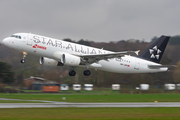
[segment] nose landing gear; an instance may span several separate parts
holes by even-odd
[[[27,61],[24,59],[23,59],[19,62],[24,63]]]
[[[19,62],[24,63],[27,61],[25,60],[27,53],[25,52],[23,52],[23,59]]]

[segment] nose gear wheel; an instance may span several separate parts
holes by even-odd
[[[19,62],[24,63],[27,61],[25,60],[27,53],[25,52],[23,52],[23,59]]]

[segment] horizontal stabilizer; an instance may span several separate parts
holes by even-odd
[[[173,68],[178,66],[172,65],[149,65],[148,67],[151,69],[155,69],[166,68]]]

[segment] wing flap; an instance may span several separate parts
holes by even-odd
[[[104,54],[94,54],[82,55],[79,57],[98,57],[96,56],[103,57],[113,58],[116,57],[121,57],[125,55],[138,55],[139,50],[137,51],[128,51],[120,52],[116,52]]]
[[[81,57],[82,61],[86,64],[90,64],[95,63],[101,60],[105,60],[108,61],[108,59],[115,58],[120,58],[126,55],[138,55],[139,50],[137,51],[129,51],[119,52],[115,52],[104,54],[91,54],[85,55],[87,54],[78,56]]]

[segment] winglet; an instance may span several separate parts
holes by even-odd
[[[133,55],[139,55],[137,54],[141,51],[139,50],[137,51],[126,51],[127,54],[135,56]]]
[[[140,51],[140,50],[136,51],[135,50],[136,55],[138,55]]]

